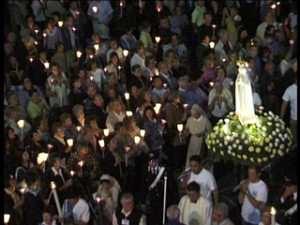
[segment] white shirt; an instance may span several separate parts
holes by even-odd
[[[293,84],[287,88],[283,95],[282,99],[287,102],[290,102],[290,109],[291,107],[290,114],[290,118],[297,121],[297,84]]]
[[[131,69],[134,65],[139,65],[142,67],[140,68],[145,68],[145,59],[140,56],[136,53],[135,53],[131,59],[130,61],[130,65]]]
[[[246,195],[243,201],[243,202],[241,215],[244,220],[249,223],[257,224],[260,222],[261,214],[260,210],[254,207],[250,202],[247,196]],[[261,180],[255,183],[249,183],[248,188],[251,195],[252,196],[258,201],[266,203],[267,202],[268,192],[266,184]]]
[[[101,90],[102,90],[103,86],[102,87],[103,83],[103,82],[105,79],[104,71],[101,69],[100,68],[96,69],[97,70],[91,72],[94,82],[96,83],[98,88]]]
[[[77,221],[81,221],[85,223],[88,223],[90,219],[90,214],[89,207],[86,201],[80,198],[74,207],[72,211],[74,220]]]
[[[206,199],[202,197],[200,197],[196,203],[192,203],[187,195],[186,195],[181,198],[181,199],[178,205],[178,207],[180,210],[180,222],[181,222],[188,225],[191,224],[207,225],[211,225],[212,215],[212,203]]]
[[[212,201],[211,192],[215,191],[217,188],[216,182],[214,176],[207,170],[203,168],[199,174],[197,174],[191,173],[190,179],[188,180],[188,184],[194,181],[200,185],[200,188],[201,196],[205,198],[211,202]]]

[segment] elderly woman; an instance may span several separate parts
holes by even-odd
[[[103,203],[103,212],[105,217],[108,221],[110,223],[114,212],[116,209],[118,205],[118,199],[121,188],[117,180],[113,177],[109,175],[105,174],[101,176],[100,180],[100,184],[98,187],[97,192],[93,194],[93,196],[94,200],[99,201],[99,199],[101,203]]]
[[[125,117],[124,107],[122,103],[120,101],[116,100],[116,101],[111,102],[109,106],[108,115],[106,121],[106,125],[110,132],[110,133],[114,132],[115,128],[115,126],[118,122],[122,122]]]
[[[215,206],[213,210],[212,221],[212,225],[234,225],[233,223],[228,217],[229,210],[227,204],[222,202],[215,205]]]
[[[191,135],[188,147],[186,161],[186,168],[190,167],[189,166],[189,160],[192,155],[200,155],[202,146],[203,144],[203,139],[210,130],[211,128],[211,124],[204,112],[199,105],[195,104],[194,104],[191,109],[191,115],[188,119],[186,123],[185,129],[186,133]]]

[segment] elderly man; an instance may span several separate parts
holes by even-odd
[[[180,215],[180,211],[179,209],[176,205],[172,205],[168,207],[167,212],[167,217],[168,221],[166,225],[185,225],[181,223],[180,223],[179,219]]]
[[[228,212],[229,210],[227,204],[222,202],[222,203],[217,204],[214,208],[212,218],[212,225],[234,225],[232,221],[228,218]]]
[[[212,211],[212,203],[200,195],[200,186],[199,184],[195,182],[191,182],[187,187],[187,195],[183,196],[180,201],[178,206],[180,210],[181,214],[180,215],[180,221],[184,223],[184,224],[193,225],[199,224],[204,225],[210,225],[211,223]]]
[[[146,225],[146,219],[144,215],[138,210],[136,208],[134,205],[134,200],[133,195],[129,193],[124,193],[121,198],[121,202],[122,208],[117,210],[113,216],[112,223],[114,225]]]

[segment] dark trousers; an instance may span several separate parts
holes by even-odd
[[[257,225],[259,224],[255,224],[249,223],[247,222],[242,219],[242,225]]]

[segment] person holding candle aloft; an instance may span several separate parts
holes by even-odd
[[[261,170],[256,166],[248,166],[248,179],[241,181],[240,185],[239,201],[242,205],[242,209],[241,213],[243,221],[243,225],[258,225],[260,221],[261,213],[264,208],[267,201],[268,193],[267,186],[264,181],[260,180]]]
[[[266,207],[262,212],[261,219],[260,223],[257,225],[279,225],[281,224],[277,223],[275,217],[276,213],[275,211],[275,215],[273,214],[272,213],[272,207],[270,208],[271,207]]]

